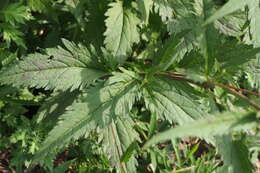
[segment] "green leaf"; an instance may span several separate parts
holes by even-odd
[[[219,44],[220,45],[221,44],[219,38],[220,37],[217,30],[215,28],[212,24],[203,27],[202,24],[211,14],[214,6],[214,3],[210,0],[196,0],[194,4],[195,13],[198,15],[198,21],[199,25],[195,28],[199,45],[200,51],[203,56],[205,60],[205,74],[209,74],[211,70],[214,63],[214,55]]]
[[[176,0],[171,2],[172,6],[174,10],[174,13],[177,17],[173,19],[168,22],[167,23],[167,29],[170,34],[176,34],[185,33],[186,31],[190,31],[183,35],[183,37],[180,41],[176,47],[175,55],[171,55],[176,57],[174,61],[175,63],[179,63],[187,53],[194,49],[196,44],[196,40],[195,29],[198,24],[197,17],[194,15],[193,10],[194,12],[193,4],[188,0]]]
[[[72,139],[76,140],[84,135],[87,136],[88,132],[94,129],[93,123],[88,122],[90,118],[89,118],[86,113],[87,108],[87,104],[81,103],[76,103],[78,104],[74,104],[68,108],[66,113],[61,116],[60,115],[60,120],[56,126],[50,131],[47,137],[43,143],[42,144],[39,150],[34,156],[32,164],[37,164],[35,163],[44,164],[45,162],[43,158],[53,159],[57,151],[62,148],[68,145],[68,144]]]
[[[191,137],[191,136],[202,137],[213,136],[218,135],[227,134],[233,131],[239,131],[243,130],[250,129],[257,126],[259,122],[259,120],[258,120],[255,112],[223,112],[225,113],[217,114],[212,116],[208,116],[198,120],[191,122],[185,124],[158,134],[154,136],[154,137],[145,144],[144,148],[148,148],[150,146],[159,142],[160,142],[174,138]]]
[[[74,90],[78,88],[83,88],[87,86],[97,80],[101,77],[106,73],[98,69],[98,65],[94,66],[95,62],[91,60],[91,55],[87,49],[81,45],[77,46],[69,41],[63,40],[64,45],[66,46],[67,50],[63,48],[59,47],[57,48],[47,49],[47,54],[32,54],[22,60],[11,66],[3,70],[0,77],[0,83],[5,84],[11,84],[14,86],[21,86],[41,88],[59,90],[65,90],[69,89]]]
[[[11,63],[16,60],[17,56],[17,52],[13,53],[6,51],[1,51],[0,54],[0,62],[1,66],[0,64],[1,68],[3,66],[5,66]]]
[[[53,173],[62,173],[66,172],[69,167],[75,160],[69,160],[71,161],[67,161],[63,163],[57,167],[53,170]]]
[[[236,71],[238,67],[244,64],[249,62],[253,59],[255,59],[257,54],[260,52],[260,48],[253,48],[252,46],[246,45],[238,44],[235,42],[229,41],[220,46],[219,51],[216,56],[217,56],[217,60],[221,63],[222,63],[222,67],[227,69],[228,70],[232,68]]]
[[[109,3],[104,1],[106,0],[98,1],[92,0],[89,0],[85,1],[80,1],[79,7],[75,10],[74,14],[77,19],[79,24],[85,27],[83,32],[87,35],[83,39],[94,46],[96,50],[100,50],[100,49],[103,45],[105,36],[103,34],[105,31],[105,14],[107,7],[107,3]],[[87,17],[87,22],[83,14],[84,14],[86,10],[87,10],[89,14]],[[83,3],[87,3],[87,8],[83,5],[80,4]]]
[[[167,23],[167,28],[170,33],[178,33],[184,30],[190,30],[195,28],[193,27],[197,24],[196,17],[192,12],[194,11],[193,4],[188,0],[176,0],[171,2],[174,12],[174,13],[176,16],[176,17],[168,22]]]
[[[260,27],[260,23],[258,22],[260,19],[260,14],[259,1],[257,0],[250,0],[248,3],[249,11],[248,16],[250,20],[250,32],[252,36],[252,40],[254,47],[260,47],[260,33],[259,29]]]
[[[0,23],[0,30],[4,31],[3,32],[3,38],[6,42],[8,47],[9,47],[12,41],[16,43],[17,45],[22,47],[26,49],[26,45],[25,45],[23,40],[22,37],[24,34],[18,30],[17,29],[17,28],[7,23]]]
[[[71,8],[77,8],[77,7],[82,1],[80,3],[80,0],[64,0],[65,4],[67,5]],[[86,2],[86,1],[85,0],[85,2]]]
[[[111,123],[116,120],[118,116],[123,117],[121,118],[127,117],[135,101],[138,97],[138,91],[137,82],[130,76],[124,73],[115,73],[114,76],[109,78],[105,83],[101,83],[97,85],[86,90],[86,92],[78,102],[76,102],[68,108],[66,113],[60,116],[60,120],[54,128],[48,135],[42,146],[34,158],[34,162],[41,162],[41,159],[45,157],[52,157],[56,150],[62,148],[68,144],[72,140],[76,140],[83,136],[87,136],[89,132],[93,130],[98,127],[102,129],[108,128]]]
[[[139,146],[136,140],[135,141],[131,143],[121,157],[121,161],[124,162],[128,162],[130,158],[131,158],[135,151],[139,150]]]
[[[31,8],[32,10],[40,12],[46,12],[50,11],[51,7],[52,4],[50,0],[28,0],[28,4]]]
[[[162,21],[166,21],[172,19],[173,15],[173,10],[168,0],[153,0],[154,2],[154,6],[155,12],[158,12],[162,19]]]
[[[168,69],[172,64],[179,61],[185,54],[186,53],[185,48],[182,47],[183,40],[181,40],[184,35],[190,31],[186,30],[176,35],[172,35],[171,37],[159,51],[156,56],[157,59],[155,61],[157,60],[158,61],[154,63],[156,64],[151,68],[149,73],[147,74],[150,76],[154,75],[157,72],[164,71]],[[181,50],[184,49],[184,52]]]
[[[138,134],[132,127],[133,127],[134,122],[129,118],[122,118],[118,117],[115,121],[112,121],[110,125],[105,129],[104,135],[104,139],[103,143],[104,147],[113,166],[116,166],[117,172],[122,173],[132,173],[136,172],[137,161],[133,155],[129,158],[128,158],[127,162],[121,161],[121,158],[128,148],[134,141],[139,139]]]
[[[249,83],[250,83],[252,88],[255,88],[259,93],[260,91],[260,79],[259,81],[260,77],[260,58],[259,58],[254,61],[253,61],[246,67],[246,71]]]
[[[231,36],[238,37],[243,35],[244,34],[243,29],[244,31],[244,27],[247,21],[247,17],[245,13],[242,11],[238,11],[230,15],[224,16],[224,17],[216,21],[215,22],[215,27],[222,33],[226,35]]]
[[[250,32],[252,37],[252,41],[255,48],[259,48],[260,46],[260,22],[259,24],[260,18],[260,12],[259,1],[257,0],[251,0],[248,2],[249,12],[248,16],[250,20]],[[253,61],[251,68],[253,73],[251,73],[253,80],[253,86],[258,89],[259,93],[260,91],[260,79],[259,81],[260,73],[260,53],[257,54],[257,58],[254,63]]]
[[[147,83],[143,90],[143,95],[146,107],[153,113],[154,113],[159,117],[167,120],[171,122],[178,122],[179,124],[183,124],[199,118],[205,113],[200,109],[200,107],[196,101],[196,97],[194,93],[196,93],[192,87],[185,83],[167,78],[160,77],[156,77],[153,81]]]
[[[171,5],[177,18],[190,17],[193,15],[191,12],[193,9],[193,1],[192,4],[190,0],[174,0],[176,1],[171,1]]]
[[[251,163],[249,159],[250,158],[248,149],[243,140],[244,139],[232,139],[232,135],[223,135],[216,138],[217,142],[217,148],[219,152],[222,156],[224,161],[224,168],[226,172],[224,173],[253,173],[253,168]]]
[[[236,11],[242,8],[244,8],[248,1],[248,0],[230,0],[222,7],[205,21],[205,24],[208,24],[227,15]],[[250,1],[252,0],[249,0]]]
[[[140,0],[138,1],[137,2],[139,11],[140,11],[142,15],[142,19],[147,26],[148,23],[150,12],[153,2],[152,0]]]
[[[29,12],[27,7],[22,5],[19,3],[12,3],[10,4],[0,11],[0,14],[3,14],[4,16],[5,22],[7,22],[13,25],[15,25],[17,21],[17,23],[24,23],[26,19],[27,20],[31,18],[31,16]]]
[[[79,91],[76,90],[72,92],[68,91],[58,93],[54,93],[50,98],[45,100],[45,102],[39,109],[38,114],[36,118],[36,121],[39,125],[44,127],[44,130],[50,130],[50,128],[53,128],[57,122],[59,117],[60,116],[66,112],[66,108],[72,104],[76,99],[79,95]]]
[[[132,52],[132,45],[139,42],[139,34],[138,30],[137,25],[140,21],[139,20],[131,10],[131,9],[123,6],[123,2],[121,1],[116,1],[118,2],[111,3],[109,8],[105,15],[108,17],[105,22],[107,28],[104,34],[105,36],[105,41],[104,41],[107,49],[112,52],[113,56],[118,56],[118,60],[121,64],[125,60],[127,55]]]

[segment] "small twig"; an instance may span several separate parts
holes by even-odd
[[[202,84],[206,85],[210,85],[217,86],[224,88],[228,88],[233,89],[237,91],[240,91],[247,94],[254,95],[258,97],[260,97],[260,94],[246,89],[238,88],[233,86],[221,84],[213,82],[207,81],[209,82],[205,82]],[[185,75],[179,74],[175,74],[163,72],[156,73],[159,75],[169,76],[170,77],[182,79],[188,80],[189,79],[185,78]],[[189,80],[190,82],[192,81],[190,80]]]
[[[185,75],[179,74],[175,74],[162,72],[158,72],[157,75],[162,75],[168,77],[173,78],[177,80],[185,81],[196,85],[203,88],[213,88],[214,86],[218,86],[227,90],[229,93],[234,95],[242,99],[252,106],[256,108],[258,110],[260,110],[260,105],[255,102],[244,95],[238,92],[239,91],[246,93],[251,94],[258,96],[260,96],[260,94],[256,93],[255,92],[244,89],[238,88],[232,86],[221,84],[216,83],[209,81],[201,83],[186,78]]]
[[[244,95],[234,90],[229,88],[224,88],[228,90],[228,92],[238,97],[239,97],[245,101],[249,104],[256,108],[256,109],[260,110],[260,105],[255,102]]]
[[[227,88],[232,89],[238,91],[240,91],[247,94],[254,95],[258,97],[260,97],[260,94],[257,93],[252,91],[240,88],[237,88],[233,86],[220,84],[212,82],[207,82],[210,84],[218,86],[223,88]]]

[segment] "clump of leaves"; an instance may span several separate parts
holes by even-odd
[[[25,23],[25,21],[31,19],[31,15],[28,8],[27,7],[18,2],[19,3],[4,3],[3,1],[3,6],[0,10],[0,22],[1,20],[0,30],[2,34],[1,35],[6,42],[8,47],[9,47],[12,41],[16,43],[18,45],[24,47],[22,48],[26,48],[26,47],[22,38],[22,37],[24,34],[20,31],[18,30],[18,26]]]
[[[78,42],[77,33],[82,33],[82,39],[80,45],[67,39],[61,39],[63,44],[54,48],[48,48],[41,52],[25,55],[19,60],[2,68],[0,75],[0,84],[16,87],[39,88],[53,91],[53,95],[41,106],[36,117],[37,126],[48,132],[37,152],[31,157],[30,167],[40,164],[53,172],[53,161],[56,155],[75,141],[81,139],[92,140],[95,133],[98,137],[94,143],[101,146],[100,157],[105,156],[104,163],[109,160],[110,166],[103,166],[107,169],[111,167],[121,173],[142,171],[142,162],[152,163],[151,171],[177,171],[174,162],[163,163],[158,160],[167,156],[160,156],[160,145],[153,145],[160,142],[170,140],[174,147],[176,138],[193,137],[199,137],[217,148],[223,162],[215,167],[213,163],[208,167],[203,167],[202,163],[197,163],[197,171],[240,173],[254,172],[253,164],[250,160],[250,152],[259,152],[259,147],[250,148],[247,141],[249,136],[252,143],[256,142],[258,138],[249,135],[252,131],[256,131],[259,125],[260,95],[256,92],[260,91],[259,76],[260,68],[260,27],[257,22],[260,12],[258,0],[231,0],[223,5],[221,1],[205,0],[177,0],[173,1],[163,0],[146,0],[100,1],[96,7],[91,0],[85,2],[77,1],[70,3],[66,1],[60,1],[56,4],[69,6],[68,9],[77,20],[78,27],[73,38]],[[23,18],[13,18],[9,16],[5,18],[11,24],[15,22],[23,22]],[[82,9],[87,9],[88,15],[84,14]],[[91,34],[98,35],[94,40]],[[166,141],[164,145],[171,146]],[[173,152],[178,157],[177,150]],[[97,9],[100,13],[92,9]]]

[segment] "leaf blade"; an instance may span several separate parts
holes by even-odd
[[[41,162],[42,158],[46,157],[50,158],[54,156],[55,151],[64,147],[68,145],[71,140],[74,141],[78,139],[83,136],[88,136],[89,132],[97,128],[103,129],[107,129],[110,124],[114,121],[116,121],[118,116],[126,117],[130,111],[135,101],[138,96],[138,86],[136,82],[132,77],[127,74],[121,73],[115,73],[108,81],[99,84],[94,87],[88,89],[86,93],[70,106],[64,114],[60,116],[60,120],[56,126],[50,131],[42,146],[34,158],[34,163]]]
[[[168,139],[176,138],[192,136],[202,137],[206,137],[210,135],[219,135],[227,133],[233,131],[237,131],[242,130],[249,129],[256,126],[258,121],[259,121],[257,118],[256,113],[252,112],[247,113],[227,112],[225,113],[219,114],[214,116],[210,116],[193,122],[184,124],[183,126],[179,126],[175,128],[166,131],[158,134],[145,144],[144,148],[147,148],[152,145],[161,141],[170,140]]]
[[[122,1],[118,1],[114,3],[109,4],[111,8],[109,8],[105,15],[108,17],[105,22],[107,28],[104,34],[105,38],[104,42],[106,46],[107,49],[111,51],[114,56],[118,56],[118,60],[121,64],[125,59],[128,54],[131,53],[133,44],[139,42],[139,34],[138,30],[137,25],[139,22],[139,20],[131,10],[126,7],[123,6],[123,2]]]
[[[206,25],[212,22],[225,16],[242,8],[246,5],[247,1],[248,0],[231,0],[229,1],[220,9],[207,19],[204,24]]]
[[[87,49],[83,47],[78,47],[74,44],[68,41],[64,40],[63,41],[68,50],[66,50],[60,47],[56,48],[48,49],[46,54],[40,54],[38,53],[29,55],[28,57],[21,61],[19,61],[15,64],[3,70],[0,79],[0,83],[5,84],[11,84],[14,86],[21,86],[41,88],[58,90],[62,90],[64,91],[68,89],[74,90],[78,88],[83,88],[94,82],[106,74],[106,73],[92,66],[93,61],[91,60],[91,56]]]
[[[251,163],[249,159],[249,152],[247,147],[244,143],[243,139],[237,139],[233,140],[231,135],[223,135],[216,138],[218,151],[222,156],[224,161],[224,165],[222,169],[227,169],[225,170],[229,173],[245,173],[245,172],[249,173],[253,173],[253,168]]]
[[[184,124],[185,122],[189,122],[200,117],[204,114],[202,110],[199,105],[195,102],[196,97],[193,92],[195,92],[192,87],[187,84],[183,83],[179,81],[170,80],[165,78],[156,77],[153,81],[147,84],[143,91],[143,95],[146,107],[153,113],[155,113],[159,117],[167,120],[171,122],[176,122],[180,124]]]

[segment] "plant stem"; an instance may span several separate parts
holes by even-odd
[[[238,92],[239,91],[243,92],[244,93],[255,95],[259,97],[260,97],[260,94],[256,93],[255,92],[244,89],[238,88],[232,86],[221,84],[220,84],[213,82],[209,81],[201,83],[194,81],[190,79],[185,78],[185,75],[179,74],[175,74],[163,72],[158,72],[157,75],[167,76],[168,77],[173,78],[177,80],[185,81],[196,85],[202,88],[206,88],[205,89],[209,88],[213,88],[214,86],[218,86],[225,89],[226,90],[231,94],[235,95],[235,96],[240,98],[247,102],[249,104],[254,107],[258,110],[260,110],[260,105],[255,102],[244,95]]]

